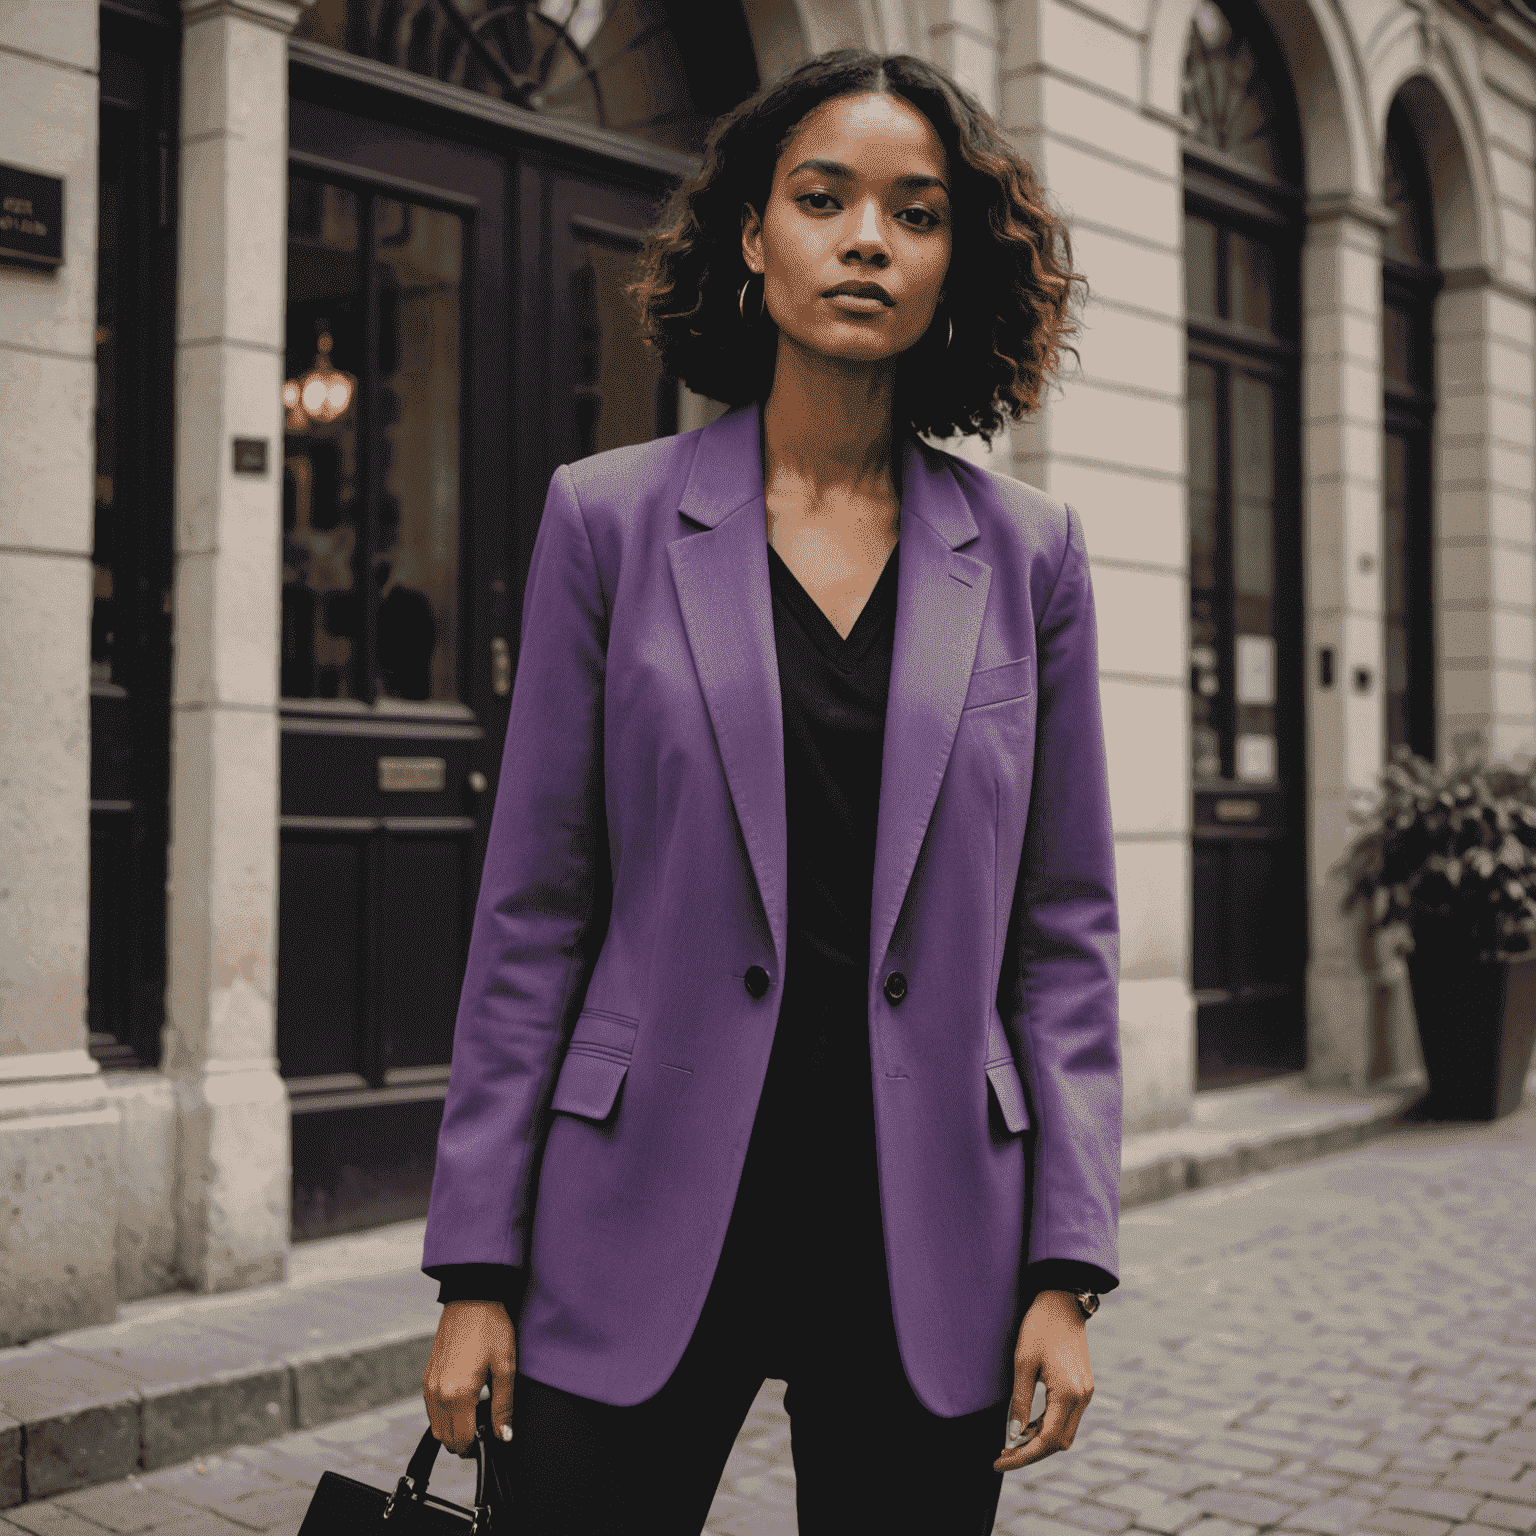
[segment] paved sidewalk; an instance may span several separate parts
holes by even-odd
[[[1403,1130],[1348,1153],[1133,1210],[1122,1222],[1123,1284],[1090,1326],[1098,1391],[1073,1450],[1007,1478],[997,1529],[1008,1536],[1351,1536],[1529,1536],[1536,1531],[1536,1101],[1497,1126]],[[385,1487],[395,1479],[425,1420],[417,1398],[387,1408],[191,1464],[3,1511],[2,1536],[100,1536],[101,1530],[182,1536],[253,1531],[294,1532],[319,1471],[330,1466]],[[793,1536],[793,1477],[780,1383],[766,1384],[738,1440],[710,1518],[710,1536]],[[437,1484],[448,1498],[468,1499],[471,1467],[443,1457]]]

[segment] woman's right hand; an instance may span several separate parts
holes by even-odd
[[[476,1424],[476,1407],[483,1384],[489,1379],[491,1390],[491,1422],[494,1435],[510,1441],[516,1354],[514,1326],[502,1302],[464,1300],[445,1303],[423,1379],[423,1393],[434,1437],[449,1450],[462,1456],[473,1446]]]

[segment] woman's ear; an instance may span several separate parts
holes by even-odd
[[[744,204],[742,214],[742,256],[747,267],[753,274],[761,275],[764,269],[762,254],[762,221],[757,212],[748,204]]]

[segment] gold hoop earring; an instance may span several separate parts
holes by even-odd
[[[749,273],[747,280],[743,283],[738,296],[738,307],[743,323],[751,323],[746,321],[744,306],[745,295],[753,275],[762,275]],[[764,289],[760,301],[757,319],[761,320],[765,311],[766,291],[766,282],[764,277]]]
[[[948,318],[948,331],[946,345],[946,350],[952,345],[954,329],[952,317]]]

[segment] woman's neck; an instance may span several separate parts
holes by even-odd
[[[814,506],[828,500],[896,500],[897,490],[893,451],[894,369],[844,368],[807,354],[781,336],[772,388],[762,412],[764,491],[790,490]]]

